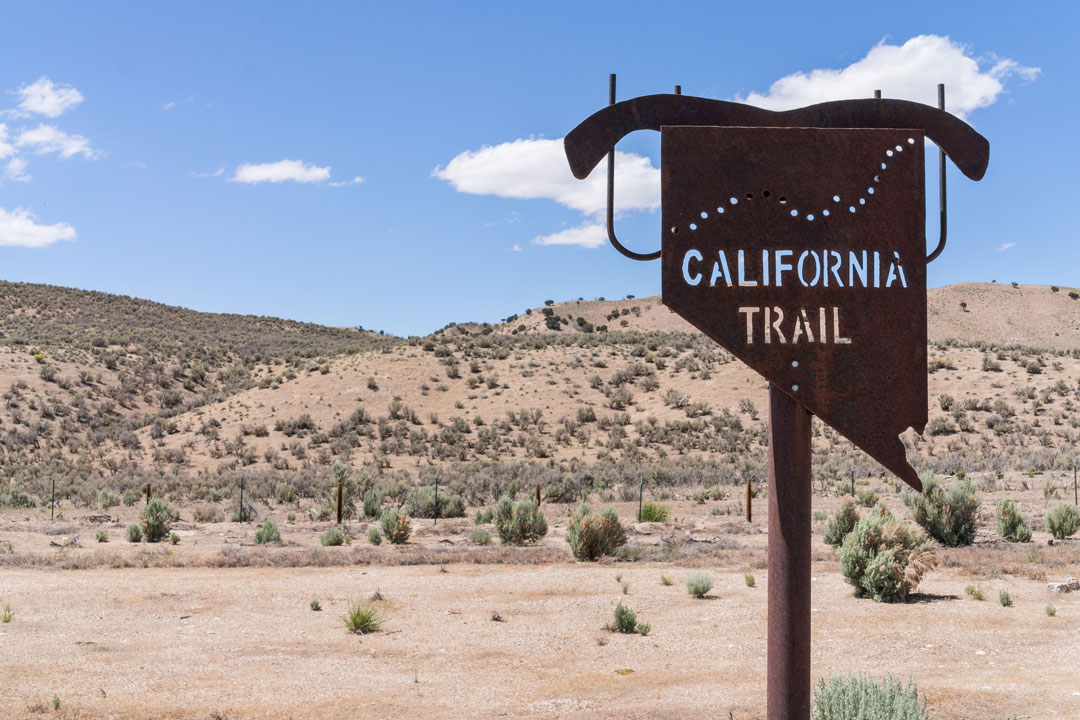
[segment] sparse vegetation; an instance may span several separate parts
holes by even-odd
[[[1063,540],[1072,535],[1080,528],[1080,516],[1077,506],[1066,503],[1060,503],[1047,514],[1047,528],[1056,539]]]
[[[916,684],[910,679],[906,687],[898,680],[888,676],[879,683],[870,678],[859,676],[820,678],[813,696],[813,710],[810,720],[930,720],[925,699],[920,698]]]
[[[712,577],[706,573],[698,572],[689,575],[685,582],[687,590],[691,596],[700,599],[704,598],[713,587],[714,582]]]
[[[669,509],[665,506],[649,500],[643,503],[639,522],[663,522],[667,521],[669,514]]]
[[[408,539],[411,533],[411,524],[409,516],[405,513],[395,508],[392,508],[385,511],[382,516],[381,521],[382,532],[386,539],[393,544],[404,544]]]
[[[104,530],[100,530],[95,532],[95,538],[96,542],[101,543],[108,543],[108,532]]]
[[[1003,589],[999,591],[999,604],[1003,607],[1011,607],[1013,604],[1013,598],[1007,590]]]
[[[969,479],[959,480],[946,490],[933,473],[927,473],[922,476],[923,493],[906,492],[903,497],[916,523],[923,527],[931,537],[946,546],[955,547],[972,544],[975,536],[979,497]]]
[[[377,527],[370,527],[367,538],[370,544],[377,546],[382,543],[382,535]]]
[[[345,542],[345,537],[342,531],[339,527],[335,526],[328,529],[323,533],[320,539],[320,544],[324,546],[342,546]]]
[[[546,534],[548,527],[543,514],[534,500],[526,499],[514,503],[509,495],[504,495],[499,501],[495,508],[493,522],[503,544],[520,545],[531,544],[536,542]]]
[[[613,622],[609,627],[610,631],[619,633],[628,634],[638,633],[643,636],[648,635],[652,627],[648,624],[638,622],[634,611],[620,602],[615,608]]]
[[[350,606],[342,619],[348,631],[357,634],[368,634],[378,631],[384,622],[384,618],[375,606],[364,602],[357,602]]]
[[[316,599],[311,599],[309,606],[311,610],[317,612],[322,610],[321,606],[320,601]]]
[[[254,542],[257,544],[277,543],[281,542],[281,538],[279,529],[276,523],[268,517],[261,526],[257,530],[254,537]]]
[[[153,498],[143,508],[139,516],[142,530],[147,542],[159,542],[169,536],[171,524],[177,520],[178,514],[167,502],[160,498]]]
[[[840,547],[846,537],[860,520],[853,500],[847,499],[838,509],[835,515],[829,522],[824,537],[824,542],[834,547]]]
[[[884,504],[880,504],[858,522],[844,540],[840,548],[841,570],[845,580],[854,587],[857,596],[868,596],[878,602],[903,602],[917,586],[922,577],[936,562],[929,539],[910,529],[906,524],[894,517]]]
[[[569,524],[566,537],[574,556],[580,560],[594,561],[603,556],[612,555],[627,542],[625,531],[614,509],[604,508],[596,514],[592,514],[588,502],[582,502]]]
[[[998,504],[995,512],[996,524],[996,529],[999,536],[1011,542],[1027,542],[1031,540],[1032,532],[1027,520],[1022,516],[1013,500],[1007,499]]]
[[[141,527],[136,524],[129,524],[126,529],[126,538],[129,543],[138,543],[143,541],[143,532]]]

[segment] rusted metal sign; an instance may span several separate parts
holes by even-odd
[[[619,250],[638,260],[662,256],[663,302],[773,383],[910,485],[921,491],[918,475],[907,461],[899,434],[910,427],[921,433],[927,421],[926,340],[926,281],[923,141],[930,136],[970,178],[981,179],[989,159],[989,143],[956,117],[926,105],[904,101],[874,99],[834,102],[778,113],[735,103],[676,95],[652,95],[614,104],[596,113],[567,135],[564,146],[573,173],[583,179],[623,136],[638,129],[661,130],[662,252],[645,255],[624,250],[613,234],[609,206],[609,237]]]
[[[907,463],[899,434],[911,426],[921,433],[927,421],[925,244],[922,130],[746,128],[675,126],[662,128],[663,302],[908,483],[921,490],[916,471]]]

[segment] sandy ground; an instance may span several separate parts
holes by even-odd
[[[569,564],[545,565],[307,568],[169,568],[68,571],[7,569],[0,576],[0,599],[14,608],[16,618],[0,627],[0,716],[33,717],[57,695],[63,716],[86,718],[445,718],[468,717],[637,718],[764,717],[766,572],[757,571],[757,587],[747,588],[742,571],[714,572],[716,587],[704,601],[691,598],[682,585],[690,569],[662,564]],[[855,599],[832,561],[815,563],[813,590],[813,676],[854,672],[915,678],[938,718],[1080,717],[1080,594],[1052,595],[1043,582],[1008,576],[981,583],[987,599],[978,603],[963,594],[969,578],[950,570],[930,573],[915,604],[885,605]],[[346,633],[340,619],[348,604],[378,591],[386,621],[380,632],[362,637]],[[653,627],[648,637],[613,634],[602,629],[621,600]],[[999,589],[1009,589],[1017,602],[1009,609],[996,603]],[[1049,618],[1043,608],[1052,600],[1058,615]],[[309,609],[311,599],[321,600],[322,612]],[[630,590],[624,596],[617,574]]]

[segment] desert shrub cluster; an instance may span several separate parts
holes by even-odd
[[[880,504],[859,521],[844,539],[840,549],[841,570],[845,580],[854,587],[857,596],[867,596],[879,602],[903,602],[918,585],[922,577],[936,562],[931,540],[894,516],[884,504]]]

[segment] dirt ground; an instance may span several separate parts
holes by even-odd
[[[444,565],[353,564],[336,567],[110,567],[107,559],[72,571],[7,563],[0,572],[0,607],[10,606],[15,617],[0,626],[0,716],[92,718],[479,718],[495,717],[632,718],[764,718],[767,574],[764,568],[764,502],[757,501],[751,527],[732,514],[712,515],[708,505],[671,501],[675,522],[635,526],[630,542],[644,548],[674,534],[698,539],[669,561],[574,563],[565,551],[563,508],[547,508],[552,529],[535,558],[556,557],[555,562],[450,562]],[[816,521],[813,556],[813,677],[852,673],[915,679],[938,719],[1080,718],[1080,593],[1053,594],[1045,582],[1078,575],[1077,539],[1051,545],[1039,529],[1032,544],[1002,551],[983,527],[976,546],[951,555],[921,583],[915,602],[890,606],[856,598],[841,576],[833,551],[820,541],[825,523]],[[249,549],[252,527],[229,523],[183,526],[178,546],[155,546],[151,552],[203,566],[223,552],[311,553],[322,526],[281,524],[285,547]],[[40,523],[7,513],[0,523],[0,540],[23,552],[87,557],[106,552],[122,558],[149,550],[122,541],[123,521],[109,526],[110,543],[93,544],[94,528],[69,519],[84,547],[61,551],[47,544],[62,539]],[[416,520],[408,548],[380,548],[370,559],[392,562],[391,554],[450,548],[447,558],[467,558],[471,518],[431,523]],[[363,637],[347,633],[340,619],[349,604],[376,593],[385,623],[380,631]],[[603,629],[621,600],[652,626],[648,636],[614,634]],[[705,600],[691,598],[683,585],[688,573],[705,570],[717,583]],[[368,551],[358,524],[354,546],[318,550],[325,553]],[[840,500],[815,498],[815,509],[830,510]],[[964,593],[970,583],[984,590],[981,603]],[[997,603],[1002,588],[1015,598],[1012,608]],[[616,504],[624,518],[633,514],[629,504]],[[756,587],[747,587],[746,572],[755,575]]]

